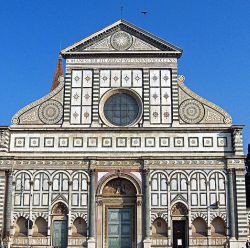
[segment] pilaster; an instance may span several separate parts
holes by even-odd
[[[143,239],[144,248],[150,248],[151,246],[151,236],[150,238],[151,231],[150,233],[151,220],[150,215],[151,217],[150,206],[150,191],[149,178],[150,170],[148,169],[144,169],[142,173],[143,173],[143,194],[144,198],[143,205],[143,216],[145,217],[144,220],[145,227],[144,228],[144,241]]]
[[[100,126],[99,121],[99,107],[100,89],[100,71],[96,69],[93,72],[93,89],[92,106],[92,126],[96,126],[94,127]]]
[[[174,124],[176,122],[178,125],[179,121],[179,94],[178,81],[177,68],[173,68],[172,71],[172,112],[173,110],[172,118]]]
[[[235,202],[235,196],[234,192],[235,192],[234,188],[235,182],[235,170],[233,169],[229,169],[228,172],[228,197],[229,213],[229,219],[230,233],[230,237],[231,239],[235,239],[236,237],[236,219]]]
[[[65,84],[64,87],[64,121],[63,125],[67,125],[66,126],[70,124],[70,112],[71,94],[71,81],[72,73],[71,69],[66,66]]]
[[[144,107],[143,116],[143,126],[145,127],[150,126],[150,98],[149,75],[149,69],[144,69],[143,72],[143,109]]]
[[[89,231],[87,245],[88,243],[88,248],[94,248],[96,247],[95,232],[95,224],[96,220],[95,215],[96,210],[95,203],[95,186],[96,176],[96,172],[94,169],[90,169],[89,172],[90,181],[89,186],[89,212],[88,217]]]
[[[233,144],[235,155],[244,155],[243,146],[242,132],[243,126],[233,126]]]

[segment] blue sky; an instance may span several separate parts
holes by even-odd
[[[0,71],[1,76],[0,81],[0,125],[9,125],[13,114],[22,107],[46,94],[49,90],[54,71],[55,65],[60,47],[65,47],[121,18],[120,7],[123,6],[123,18],[132,23],[154,34],[183,49],[183,55],[179,62],[179,74],[185,75],[186,85],[200,95],[222,107],[232,115],[234,124],[245,124],[244,137],[245,152],[248,143],[250,143],[250,11],[250,0],[177,0],[173,1],[167,0],[76,0],[69,1],[63,0],[13,0],[11,1],[1,1],[0,16],[0,42],[1,48]],[[147,16],[140,13],[144,10],[148,11]]]

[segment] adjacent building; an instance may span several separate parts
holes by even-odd
[[[125,248],[176,247],[243,247],[247,239],[248,229],[246,210],[244,160],[241,125],[232,125],[232,120],[229,114],[219,107],[196,94],[186,86],[184,76],[178,74],[178,60],[182,54],[181,49],[123,20],[118,21],[60,51],[51,93],[26,106],[15,114],[10,127],[0,127],[0,222],[2,242],[13,248],[28,247],[54,247]],[[65,76],[63,72],[63,60],[65,64]]]

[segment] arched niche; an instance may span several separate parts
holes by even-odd
[[[86,237],[87,235],[87,226],[86,222],[83,218],[79,217],[77,217],[74,221],[72,225],[72,236],[79,237]]]
[[[218,236],[218,237],[222,236],[222,237],[226,236],[226,225],[223,219],[219,217],[214,218],[211,224],[211,232],[212,236]]]
[[[155,219],[152,225],[152,238],[162,238],[167,237],[167,225],[166,221],[162,218],[159,217]]]
[[[207,235],[207,225],[206,221],[202,218],[201,217],[197,217],[192,223],[192,236],[197,237],[206,237]]]
[[[42,237],[43,237],[47,236],[48,226],[48,224],[46,220],[42,217],[38,217],[35,221],[33,229],[33,236]]]
[[[14,235],[17,236],[24,237],[28,235],[28,231],[26,223],[28,221],[23,217],[22,216],[18,218],[15,224],[15,231]]]

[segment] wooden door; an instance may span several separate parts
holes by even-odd
[[[108,248],[132,248],[133,226],[133,220],[132,209],[130,208],[109,208],[108,211],[108,221],[107,225],[108,243]]]
[[[53,246],[55,247],[62,248],[66,248],[67,246],[68,233],[67,222],[66,220],[56,220],[54,221],[53,230]]]

